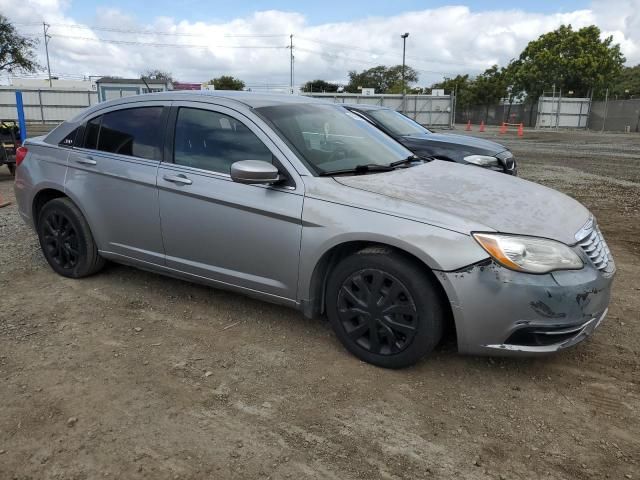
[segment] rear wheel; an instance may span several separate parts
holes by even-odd
[[[85,218],[75,204],[69,198],[56,198],[46,203],[42,208],[38,217],[37,229],[40,242],[45,258],[55,272],[63,276],[73,278],[81,278],[95,273],[103,267],[105,262],[103,258],[99,256],[97,247]]]
[[[390,249],[372,247],[363,250],[341,261],[330,276],[327,287],[326,306],[329,319],[339,339],[348,350],[362,360],[386,368],[401,368],[411,365],[428,353],[438,344],[442,336],[444,316],[439,296],[431,280],[420,266],[403,255]]]
[[[7,164],[7,165],[10,175],[15,176],[16,166],[15,164]]]

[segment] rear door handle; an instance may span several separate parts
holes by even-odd
[[[182,185],[190,185],[192,184],[192,180],[188,179],[186,176],[182,175],[164,175],[163,178],[166,181]]]
[[[86,165],[97,165],[97,162],[91,157],[89,156],[85,158],[82,157],[75,160],[78,163]]]

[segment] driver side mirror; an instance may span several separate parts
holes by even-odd
[[[271,163],[260,160],[244,160],[235,162],[231,166],[230,173],[231,179],[235,182],[246,184],[261,184],[265,185],[277,183],[282,180],[278,169]]]

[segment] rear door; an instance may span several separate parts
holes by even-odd
[[[261,160],[280,163],[279,168],[286,172],[284,157],[261,129],[245,116],[229,108],[194,102],[175,102],[169,122],[169,131],[173,131],[174,146],[170,149],[171,162],[163,162],[158,173],[159,198],[163,237],[168,267],[219,282],[234,285],[288,299],[296,299],[303,199],[303,184],[289,165],[289,184],[274,186],[245,185],[233,182],[229,175],[231,163],[241,160]]]
[[[164,258],[156,187],[157,169],[162,158],[164,133],[169,108],[158,102],[141,102],[127,108],[121,106],[89,119],[84,127],[83,140],[72,148],[69,158],[69,168],[65,185],[71,196],[77,199],[92,229],[100,250],[122,259],[133,259],[149,263],[164,264]]]

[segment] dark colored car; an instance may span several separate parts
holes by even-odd
[[[468,136],[444,133],[434,133],[401,113],[391,109],[375,105],[359,104],[349,104],[343,106],[349,110],[361,116],[381,130],[395,139],[419,157],[427,159],[432,158],[466,164],[474,165],[512,175],[517,175],[517,165],[513,154],[504,146],[492,141]]]

